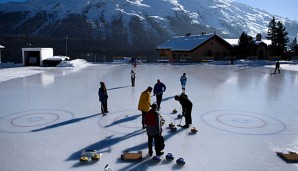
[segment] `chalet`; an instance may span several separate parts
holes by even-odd
[[[215,34],[207,34],[195,35],[187,34],[184,36],[173,37],[160,45],[156,48],[159,51],[160,55],[159,61],[180,62],[200,62],[216,60],[230,60],[232,57],[235,58],[235,49],[239,44],[239,39],[224,39],[219,36]],[[253,56],[249,56],[248,59],[260,59],[271,60],[270,54],[267,47],[271,44],[271,40],[262,40],[260,34],[258,34],[255,40],[256,50],[256,54]]]
[[[271,40],[262,40],[262,38],[261,34],[257,34],[254,42],[255,42],[256,52],[254,56],[249,56],[248,59],[261,60],[271,60],[271,58],[270,54],[268,50],[268,46],[271,45]],[[225,39],[225,41],[226,41],[232,45],[232,46],[236,48],[239,44],[239,42],[238,44],[239,39]]]
[[[156,48],[160,54],[160,60],[168,59],[169,62],[201,62],[205,61],[225,59],[230,57],[233,47],[232,45],[219,36],[215,34],[207,34],[195,35],[187,34],[184,36],[173,37],[160,45]]]

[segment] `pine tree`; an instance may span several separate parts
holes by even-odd
[[[282,56],[286,50],[288,41],[289,41],[288,34],[288,33],[286,30],[286,29],[281,21],[276,22],[275,18],[273,16],[273,19],[269,22],[267,34],[267,39],[268,39],[272,41],[271,48],[272,55],[280,55]]]
[[[295,49],[297,45],[297,38],[295,37],[292,43],[289,45],[290,47],[291,52],[294,52],[295,54]]]
[[[272,44],[271,44],[274,48],[276,45],[276,30],[277,28],[275,18],[274,16],[273,18],[269,23],[268,27],[267,36],[266,38],[269,40],[271,40]]]
[[[277,41],[277,51],[279,55],[283,55],[284,53],[287,49],[287,45],[289,41],[289,39],[287,35],[288,35],[288,33],[285,28],[282,22],[278,21],[277,24],[277,36],[276,34],[277,38],[276,37]]]
[[[239,37],[238,44],[239,44],[238,49],[238,53],[241,58],[245,58],[250,55],[253,55],[254,50],[252,49],[256,49],[254,47],[255,44],[252,36],[247,35],[247,33],[246,32],[242,32],[241,36]]]

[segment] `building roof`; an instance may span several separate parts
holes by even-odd
[[[180,36],[174,37],[168,40],[157,47],[158,50],[163,49],[169,49],[172,51],[190,51],[194,49],[202,44],[208,40],[216,35],[217,34],[205,34],[201,35],[192,35]]]
[[[240,40],[238,39],[223,39],[232,45],[234,46],[238,46],[239,45],[238,41]],[[265,44],[268,46],[271,45],[271,40],[263,40],[259,41],[255,41],[255,43],[256,45]]]
[[[239,44],[238,41],[240,39],[223,39],[232,45],[233,46],[237,46]]]
[[[231,46],[237,46],[239,45],[238,40],[240,39],[224,39],[217,35],[213,33],[209,34],[197,35],[192,35],[180,36],[174,37],[166,41],[157,47],[156,49],[160,50],[164,49],[168,49],[172,51],[190,51],[196,48],[208,40],[214,37],[215,36],[221,39]],[[271,45],[271,40],[262,40],[260,41],[255,41],[255,44],[258,45],[262,44]]]

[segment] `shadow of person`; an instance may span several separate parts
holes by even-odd
[[[118,120],[115,121],[110,124],[105,126],[106,128],[109,127],[119,124],[135,120],[142,115],[139,115],[141,114],[138,115],[128,116],[122,119]]]
[[[83,120],[91,118],[99,115],[100,114],[96,114],[88,116],[85,117],[77,118],[69,120],[55,124],[47,126],[43,128],[33,130],[30,132],[37,132],[49,129],[57,128],[63,126],[71,124],[82,121]]]
[[[70,155],[65,161],[78,160],[78,162],[81,155],[82,150],[96,150],[102,153],[108,152],[112,152],[111,147],[112,146],[122,141],[138,135],[144,133],[144,131],[145,130],[141,129],[119,137],[114,137],[114,135],[109,136],[102,140],[77,151]],[[72,166],[75,167],[79,166],[77,163]],[[105,149],[107,148],[109,150],[103,151],[103,149]]]

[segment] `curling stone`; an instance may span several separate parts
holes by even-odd
[[[166,159],[170,161],[174,160],[174,156],[170,153],[169,152],[166,156]]]
[[[181,119],[182,117],[181,113],[180,115],[179,113],[177,116],[178,119]]]
[[[171,131],[177,131],[177,127],[175,125],[174,127],[170,127]]]
[[[162,117],[161,121],[161,125],[164,125],[165,123],[165,121]]]
[[[171,128],[175,127],[175,125],[172,121],[169,125],[170,129]]]
[[[198,132],[196,131],[198,131],[196,127],[194,127],[191,129],[191,133],[193,133],[194,134]]]
[[[98,161],[100,159],[100,155],[96,154],[92,155],[92,159],[91,157],[92,161]]]
[[[153,161],[160,162],[161,160],[162,159],[158,156],[154,156],[152,159]]]
[[[172,113],[175,114],[177,113],[177,109],[176,111],[175,107]]]
[[[80,157],[80,162],[81,164],[85,164],[88,163],[88,157],[87,156],[84,156]]]
[[[176,160],[177,165],[181,166],[185,165],[185,163],[184,159],[180,157],[180,158]]]

